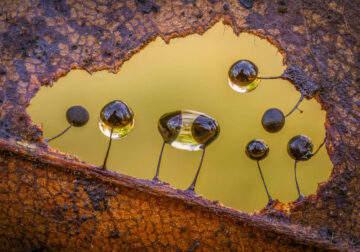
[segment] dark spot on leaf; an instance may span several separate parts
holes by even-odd
[[[255,1],[256,0],[238,0],[240,4],[244,7],[248,9],[252,8]]]
[[[84,213],[81,218],[81,219],[83,222],[87,220],[88,218]]]
[[[198,246],[200,245],[200,241],[198,240],[194,240],[192,244],[188,249],[189,252],[195,251]]]
[[[105,57],[111,57],[112,56],[112,52],[108,51],[104,51],[104,53],[103,53]]]
[[[11,136],[10,133],[11,128],[10,123],[10,121],[4,120],[0,120],[0,137],[3,138],[7,139]]]
[[[31,252],[40,252],[47,251],[46,247],[42,245],[38,246],[36,246],[31,248],[28,250],[26,251]]]
[[[228,239],[227,242],[227,247],[230,248],[231,248],[231,243],[232,243],[230,239]]]
[[[198,18],[199,19],[203,17],[203,13],[201,12],[200,12],[195,15],[197,19]]]
[[[94,210],[103,211],[107,209],[108,205],[108,203],[106,197],[106,192],[104,188],[98,185],[85,185],[83,188],[88,195],[90,199],[90,203],[91,203]]]
[[[118,232],[119,231],[114,230],[116,231],[111,231],[109,235],[109,239],[110,238],[116,239],[121,237],[120,236]]]
[[[160,6],[157,4],[150,1],[144,0],[136,0],[136,1],[137,6],[139,9],[143,14],[158,13],[160,9]]]
[[[287,8],[285,7],[279,7],[278,10],[279,13],[286,13],[287,12]]]

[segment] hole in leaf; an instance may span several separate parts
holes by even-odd
[[[190,109],[208,114],[219,122],[221,129],[219,137],[207,149],[203,165],[196,187],[196,192],[209,199],[221,201],[225,205],[248,212],[263,208],[267,202],[267,198],[256,163],[245,155],[246,144],[251,140],[257,138],[264,139],[270,148],[267,158],[261,161],[262,171],[272,198],[286,203],[297,199],[297,193],[294,177],[294,162],[287,153],[287,143],[294,136],[300,134],[308,135],[312,139],[315,149],[323,141],[325,134],[324,124],[325,113],[315,99],[303,101],[299,107],[304,113],[295,112],[287,118],[284,128],[278,133],[272,134],[265,131],[261,124],[262,115],[268,108],[277,108],[286,113],[291,110],[301,95],[290,82],[280,79],[260,81],[258,88],[247,94],[239,94],[229,87],[227,77],[229,67],[235,62],[241,59],[248,59],[257,65],[260,76],[280,76],[286,68],[282,63],[282,56],[275,47],[265,40],[253,35],[245,33],[236,36],[231,29],[219,23],[202,35],[191,35],[184,38],[173,39],[168,46],[159,38],[154,41],[124,64],[117,75],[103,71],[89,75],[86,71],[75,70],[57,81],[52,88],[42,86],[28,110],[34,122],[43,125],[44,138],[49,138],[57,134],[68,126],[65,116],[67,109],[74,105],[82,105],[89,111],[90,119],[85,127],[72,128],[60,138],[50,142],[51,147],[76,155],[81,159],[93,164],[101,166],[106,151],[108,140],[99,130],[98,121],[101,108],[110,101],[119,99],[127,103],[134,111],[136,122],[135,127],[126,138],[113,141],[107,165],[108,169],[140,178],[153,179],[161,147],[163,141],[157,129],[158,119],[165,113],[181,109]],[[160,180],[167,182],[176,188],[185,189],[189,186],[194,176],[201,157],[201,152],[181,151],[166,144],[160,170]],[[298,163],[298,178],[303,193],[307,195],[316,191],[317,183],[328,178],[332,165],[324,147],[315,157],[308,161]]]

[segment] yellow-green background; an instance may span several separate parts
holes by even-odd
[[[124,101],[134,110],[136,121],[135,127],[125,139],[114,140],[108,162],[108,168],[137,178],[151,179],[154,175],[162,142],[162,138],[157,130],[158,119],[164,113],[181,109],[189,109],[203,112],[215,118],[221,126],[219,138],[208,147],[196,189],[197,193],[207,198],[220,201],[225,205],[248,212],[260,209],[266,205],[267,199],[255,162],[248,159],[244,152],[246,144],[254,138],[262,138],[267,142],[270,148],[269,156],[260,163],[272,197],[285,202],[295,200],[297,196],[293,171],[294,162],[288,155],[286,149],[288,140],[293,136],[299,134],[306,134],[312,139],[315,148],[321,143],[325,135],[324,128],[325,113],[314,99],[310,101],[306,100],[300,106],[304,113],[295,112],[286,121],[285,127],[279,133],[271,134],[264,131],[261,125],[261,118],[266,109],[276,107],[287,113],[294,105],[300,96],[291,83],[284,80],[263,80],[255,90],[248,94],[241,94],[232,90],[227,83],[228,68],[238,59],[249,59],[257,65],[261,76],[280,76],[285,68],[282,64],[282,56],[274,46],[256,36],[244,33],[237,37],[230,28],[218,23],[203,35],[192,35],[185,38],[173,39],[168,46],[159,38],[133,57],[123,65],[119,73],[115,75],[104,71],[90,75],[84,71],[77,70],[58,80],[52,88],[43,87],[32,101],[28,110],[34,122],[43,125],[44,137],[52,137],[64,129],[68,124],[65,118],[66,109],[74,105],[81,105],[87,108],[90,114],[90,119],[87,125],[81,128],[72,128],[67,134],[50,143],[51,147],[76,155],[81,159],[93,164],[101,165],[106,151],[108,140],[99,130],[98,119],[101,108],[111,100],[119,99]],[[164,152],[159,178],[177,188],[186,189],[192,181],[201,157],[201,152],[189,152],[175,149],[167,145]],[[306,162],[300,162],[298,166],[299,183],[305,195],[316,192],[317,183],[326,180],[330,173],[332,165],[324,147],[318,155]]]

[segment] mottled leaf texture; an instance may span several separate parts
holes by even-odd
[[[184,0],[163,1],[151,0],[1,0],[0,6],[0,251],[136,251],[140,250],[165,251],[287,251],[360,250],[360,143],[359,127],[360,101],[359,50],[360,26],[359,21],[360,3],[352,0],[278,0],[234,1]],[[250,215],[225,207],[218,203],[174,189],[168,185],[133,178],[109,171],[102,171],[71,156],[56,151],[44,144],[41,129],[32,123],[25,110],[41,85],[49,85],[72,69],[84,69],[89,72],[108,70],[117,72],[123,63],[158,36],[168,42],[171,38],[204,32],[218,21],[231,25],[236,33],[247,31],[267,39],[281,50],[287,65],[292,67],[286,78],[294,77],[300,84],[295,86],[308,98],[314,95],[326,112],[326,148],[333,164],[333,169],[329,180],[319,185],[317,192],[298,204],[285,204],[278,202],[272,207]],[[296,74],[302,72],[308,77],[298,79]],[[316,92],[305,88],[319,87]]]

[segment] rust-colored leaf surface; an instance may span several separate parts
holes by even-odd
[[[267,0],[245,1],[176,0],[172,1],[124,0],[1,0],[0,5],[0,246],[0,251],[132,251],[136,250],[171,251],[283,251],[360,250],[360,136],[359,132],[360,118],[360,24],[359,20],[360,6],[358,1]],[[92,165],[81,162],[66,154],[55,151],[43,142],[41,129],[32,123],[25,110],[41,85],[49,85],[72,69],[81,68],[90,72],[106,69],[116,72],[126,60],[159,35],[165,40],[193,33],[202,33],[220,20],[232,26],[236,33],[247,31],[267,39],[278,47],[291,69],[283,77],[289,79],[308,98],[314,96],[326,111],[326,148],[334,165],[330,179],[319,186],[317,192],[298,204],[283,204],[278,202],[271,207],[250,215],[224,207],[220,204],[173,188],[168,185],[134,178],[108,171],[102,171]],[[295,70],[303,72],[307,78],[295,78],[291,73]]]

